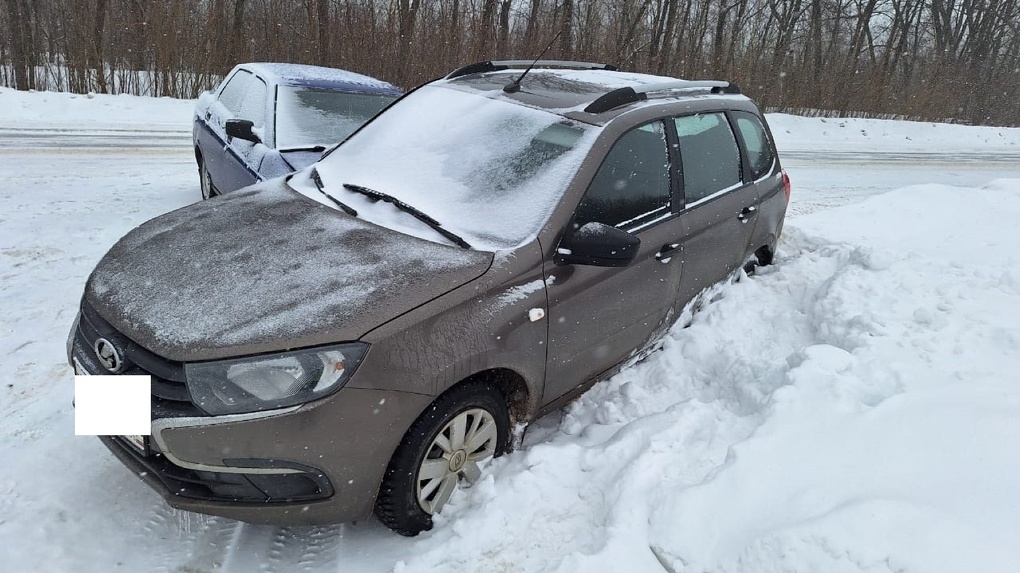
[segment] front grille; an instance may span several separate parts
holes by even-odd
[[[146,349],[118,331],[87,304],[83,302],[79,324],[73,340],[73,356],[77,358],[85,370],[93,375],[111,374],[99,361],[93,346],[98,338],[105,338],[116,346],[124,362],[119,374],[128,375],[146,375],[151,377],[152,407],[152,419],[158,418],[209,415],[194,405],[187,389],[183,363],[165,359]]]
[[[291,502],[324,499],[333,495],[333,489],[325,475],[315,469],[291,463],[275,462],[276,466],[302,470],[298,473],[274,474],[212,472],[188,469],[177,466],[158,453],[146,456],[117,437],[104,436],[100,439],[119,458],[141,474],[148,472],[172,495],[187,498],[216,501],[251,502]]]

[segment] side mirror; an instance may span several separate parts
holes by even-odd
[[[589,222],[561,240],[554,259],[555,264],[575,264],[608,267],[626,267],[633,261],[639,249],[641,242],[639,238],[623,230],[598,222]]]
[[[253,131],[254,125],[252,121],[240,119],[228,119],[225,124],[225,130],[228,137],[237,138],[255,143],[261,143],[261,139]]]

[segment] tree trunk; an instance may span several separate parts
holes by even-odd
[[[497,50],[500,55],[506,55],[509,49],[509,27],[510,18],[511,0],[502,0],[500,5],[498,31]]]
[[[5,0],[9,19],[12,63],[15,89],[24,90],[35,89],[34,64],[30,59],[29,35],[25,33],[30,29],[30,17],[27,9],[22,0]]]
[[[318,54],[317,63],[321,65],[329,65],[330,61],[329,0],[316,0],[316,10]]]
[[[560,54],[563,59],[569,60],[573,55],[573,36],[572,32],[573,28],[574,0],[564,0],[562,6],[562,11],[560,23]]]
[[[541,6],[541,0],[531,0],[528,20],[526,26],[524,37],[524,44],[523,51],[529,53],[534,50],[534,48],[539,27],[539,17]]]
[[[132,70],[142,71],[147,69],[146,57],[147,41],[145,10],[142,0],[130,0],[128,8],[129,12],[129,22],[128,43],[130,51],[127,59]],[[222,0],[216,0],[220,5],[220,17],[222,22]]]
[[[497,0],[484,0],[480,17],[480,24],[478,27],[478,35],[476,39],[476,43],[475,60],[489,59],[490,46],[494,35],[494,21]]]
[[[229,42],[230,48],[230,55],[229,62],[234,63],[248,60],[244,39],[246,35],[244,28],[244,22],[245,0],[235,0],[232,23]],[[230,70],[224,70],[225,73]]]
[[[108,91],[106,68],[104,60],[104,39],[107,14],[108,0],[97,0],[95,13],[95,17],[91,40],[92,56],[92,61],[96,76],[96,82],[97,90],[102,93],[107,93]]]

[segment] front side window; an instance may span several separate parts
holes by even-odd
[[[245,96],[237,113],[238,118],[252,121],[255,127],[260,128],[264,126],[266,117],[266,105],[267,87],[264,81],[259,78],[253,78],[246,91]]]
[[[629,231],[638,230],[671,214],[669,162],[664,126],[661,122],[656,121],[628,131],[614,145],[604,160],[575,212],[573,226],[579,228],[588,222],[599,222]]]
[[[737,127],[745,144],[752,173],[752,177],[756,180],[768,174],[774,162],[774,156],[763,125],[756,115],[746,112],[733,112]]]
[[[741,183],[740,153],[735,138],[724,113],[714,112],[674,118],[679,137],[685,200],[689,206],[717,193],[735,187]]]
[[[246,70],[241,69],[236,72],[228,81],[221,91],[218,100],[229,110],[235,113],[239,111],[243,100],[247,92],[247,89],[254,75]]]

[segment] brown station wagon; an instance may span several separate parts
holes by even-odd
[[[791,192],[762,113],[734,84],[623,73],[595,63],[508,61],[475,63],[412,91],[307,169],[157,217],[130,232],[109,251],[90,276],[68,344],[69,360],[82,373],[152,375],[152,436],[104,436],[107,447],[174,507],[257,523],[288,524],[334,523],[374,515],[399,533],[412,535],[426,529],[457,487],[478,480],[484,461],[510,450],[512,429],[559,407],[648,349],[700,292],[744,266],[771,262]]]

